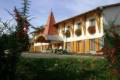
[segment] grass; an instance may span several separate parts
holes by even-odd
[[[56,58],[21,58],[21,60],[17,65],[17,69],[16,74],[18,75],[17,78],[19,78],[21,80],[118,80],[114,78],[117,78],[111,77],[110,70],[108,68],[107,60],[103,58],[98,58],[94,56],[93,57],[83,58],[85,57],[77,58],[60,58],[62,59]]]

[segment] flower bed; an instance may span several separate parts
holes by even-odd
[[[76,35],[79,36],[82,34],[81,29],[76,29],[75,32]]]
[[[89,27],[88,28],[88,32],[91,34],[95,34],[96,31],[95,26],[91,26]]]

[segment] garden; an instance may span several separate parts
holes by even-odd
[[[109,29],[105,29],[105,33],[104,37],[105,41],[105,44],[102,51],[103,51],[104,55],[101,58],[96,56],[90,56],[86,58],[81,56],[82,57],[70,58],[26,58],[21,56],[22,52],[28,51],[29,47],[29,38],[28,31],[31,25],[30,23],[29,12],[29,1],[27,0],[23,0],[23,5],[22,9],[19,10],[19,9],[15,7],[12,13],[8,11],[8,13],[12,16],[16,23],[14,25],[10,25],[11,22],[9,20],[5,22],[1,20],[0,21],[0,47],[0,80],[120,80],[120,43],[119,45],[120,39],[120,32],[120,27],[114,25],[115,21],[110,22],[109,26]],[[63,52],[67,52],[65,51],[61,51],[60,53]]]
[[[19,62],[18,62],[16,71],[17,77],[20,80],[118,80],[116,76],[114,75],[112,75],[111,71],[108,65],[108,63],[106,59],[102,57],[90,56],[92,57],[83,58],[85,57],[77,58],[60,58],[62,59],[56,58],[25,58],[21,57],[21,61]]]

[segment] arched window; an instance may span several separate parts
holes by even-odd
[[[45,36],[42,35],[38,36],[35,40],[35,42],[45,42],[46,40]]]

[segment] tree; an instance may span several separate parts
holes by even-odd
[[[16,67],[17,63],[19,60],[19,58],[21,54],[21,52],[26,51],[28,49],[29,41],[28,34],[27,34],[29,27],[29,22],[27,14],[28,16],[28,12],[27,12],[29,7],[27,7],[28,5],[28,0],[23,0],[24,4],[23,3],[23,8],[21,12],[16,8],[14,10],[15,15],[12,16],[15,18],[17,25],[14,25],[15,29],[15,30],[12,31],[12,26],[10,26],[8,22],[5,22],[1,21],[0,32],[1,33],[0,38],[0,44],[3,44],[1,45],[0,46],[0,66],[1,64],[0,69],[0,80],[17,80],[16,75]]]
[[[27,51],[29,49],[28,44],[29,46],[29,38],[27,32],[28,34],[29,26],[30,26],[28,18],[29,5],[29,1],[27,0],[23,0],[23,6],[22,11],[19,11],[16,7],[14,10],[15,15],[15,19],[17,23],[16,32],[18,41],[22,44],[19,46],[21,46],[23,51]]]
[[[16,35],[18,42],[19,40],[20,45],[18,45],[22,47],[21,51],[22,50],[24,51],[28,50],[29,40],[27,32],[28,32],[29,23],[26,17],[24,15],[23,17],[24,13],[23,15],[21,14],[20,13],[15,7],[15,10],[14,10],[17,24],[16,29]]]
[[[110,22],[108,26],[111,27],[109,29],[105,29],[105,43],[103,51],[105,55],[105,56],[109,63],[109,67],[112,71],[113,74],[117,75],[120,80],[120,33],[118,31],[120,30],[120,26],[118,25],[119,26],[115,26],[114,22],[115,24],[115,21],[112,21],[111,24]]]

